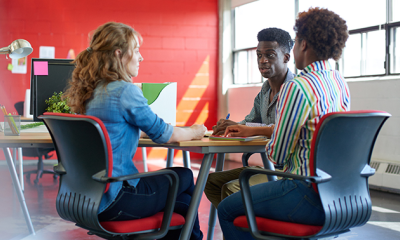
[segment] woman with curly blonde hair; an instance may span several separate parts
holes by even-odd
[[[270,140],[266,146],[266,154],[268,159],[276,165],[282,165],[284,171],[288,173],[309,176],[312,171],[310,164],[311,143],[317,124],[324,115],[331,112],[346,111],[350,110],[350,96],[348,86],[340,73],[330,66],[328,59],[339,59],[348,37],[346,22],[338,15],[326,9],[316,8],[311,8],[307,11],[299,13],[294,28],[296,35],[295,45],[293,51],[296,67],[302,70],[298,76],[282,85],[276,107],[276,113],[275,126]],[[304,181],[286,178],[277,181],[273,181],[252,186],[250,190],[252,195],[253,205],[256,216],[282,221],[312,225],[322,226],[325,220],[325,216],[319,196],[310,184]],[[227,240],[238,239],[253,239],[250,233],[237,230],[233,223],[236,217],[245,214],[241,196],[241,193],[235,193],[222,201],[218,206],[218,215],[222,231]],[[227,127],[224,135],[241,136],[246,130],[247,126],[235,125]]]
[[[130,47],[138,48],[142,40],[141,35],[132,28],[124,24],[111,22],[100,26],[94,33],[90,45],[86,50],[81,52],[73,62],[77,66],[73,72],[70,87],[63,96],[68,98],[68,104],[74,112],[82,114],[86,112],[85,106],[87,100],[91,97],[94,90],[100,82],[106,85],[112,82],[121,80],[127,82],[132,82],[131,77],[137,77],[137,72],[131,75],[123,65],[121,59],[128,56]],[[139,61],[143,61],[141,56]],[[114,53],[118,50],[118,54]],[[135,45],[131,46],[132,42]]]
[[[139,51],[142,40],[141,35],[131,27],[122,23],[110,22],[99,27],[94,33],[88,48],[80,53],[74,62],[76,66],[70,82],[70,86],[65,95],[68,99],[68,103],[73,112],[94,116],[102,120],[108,132],[113,152],[113,164],[112,177],[139,173],[132,160],[137,149],[140,130],[148,135],[155,143],[168,143],[203,138],[206,128],[202,125],[194,125],[188,128],[180,128],[169,125],[151,111],[140,89],[132,83],[131,78],[138,76],[139,64],[144,60]],[[111,183],[108,191],[104,194],[100,204],[99,221],[116,221],[136,219],[150,216],[164,209],[169,187],[165,176],[155,176],[141,179],[135,179],[122,182]],[[193,172],[187,168],[176,167],[170,169],[176,172],[179,177],[178,194],[174,210],[185,217],[194,189]],[[203,235],[200,229],[198,218],[196,219],[191,238],[201,240]],[[168,231],[164,239],[179,239],[180,230]]]

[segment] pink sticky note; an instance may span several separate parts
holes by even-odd
[[[35,61],[34,64],[34,75],[48,75],[48,62],[46,61]]]

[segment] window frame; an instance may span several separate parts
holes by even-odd
[[[366,33],[383,30],[385,30],[385,60],[384,64],[385,72],[384,74],[380,74],[362,75],[362,74],[358,76],[343,76],[348,79],[352,79],[366,77],[387,76],[389,76],[400,75],[400,73],[392,73],[390,72],[391,68],[391,64],[390,61],[391,57],[390,54],[391,38],[391,34],[392,28],[395,28],[400,27],[400,21],[396,22],[394,22],[377,25],[371,26],[366,27],[357,29],[349,30],[349,35],[361,34]]]
[[[393,51],[393,56],[391,56],[392,36],[392,28],[398,28],[400,32],[400,21],[392,22],[392,16],[393,12],[392,5],[392,0],[386,0],[386,23],[372,26],[349,30],[349,35],[362,34],[376,31],[385,30],[385,46],[385,50],[384,65],[385,73],[381,74],[374,74],[364,75],[361,72],[360,75],[352,76],[345,76],[343,70],[344,69],[339,69],[339,61],[342,61],[342,65],[346,59],[342,58],[335,62],[335,66],[336,70],[340,71],[346,79],[353,79],[369,77],[394,76],[400,75],[400,72],[392,73],[391,72],[392,67],[391,58],[396,59],[395,51]],[[257,48],[256,46],[247,48],[235,49],[235,15],[235,11],[234,7],[231,11],[231,23],[232,51],[231,49],[232,57],[232,84],[237,85],[246,85],[253,84],[262,83],[266,80],[260,75],[260,81],[254,82],[253,79],[249,79],[249,64],[247,64],[247,80],[238,82],[236,72],[238,71],[237,68],[236,60],[239,53],[245,51],[247,52],[247,58],[249,63],[249,52]],[[299,6],[299,0],[294,0],[294,12],[297,17]],[[297,75],[298,70],[295,68],[295,72]]]

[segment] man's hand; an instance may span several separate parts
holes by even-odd
[[[224,133],[224,136],[229,137],[245,137],[257,135],[256,128],[243,125],[232,125],[227,127]]]
[[[224,119],[220,119],[217,123],[218,124],[212,127],[213,131],[212,135],[218,135],[216,136],[223,135],[227,127],[233,125],[238,125],[238,123],[231,120]]]
[[[227,127],[225,133],[224,131],[224,136],[233,137],[246,137],[260,135],[266,136],[271,139],[271,136],[274,130],[274,125],[272,124],[268,126],[256,127],[254,127],[242,125],[237,125],[229,126]]]

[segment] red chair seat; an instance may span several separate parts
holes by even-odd
[[[121,221],[108,221],[100,222],[101,226],[105,229],[112,232],[119,233],[123,233],[136,232],[156,229],[160,228],[162,221],[164,212],[160,212],[149,217],[133,220]],[[179,226],[184,224],[185,220],[183,216],[177,213],[173,213],[171,220],[170,226]]]
[[[322,226],[309,225],[294,223],[286,222],[258,217],[256,217],[257,226],[260,232],[261,231],[275,233],[284,235],[293,236],[307,236],[314,235],[322,229]],[[236,227],[243,228],[249,228],[246,218],[246,216],[239,216],[233,222]]]

